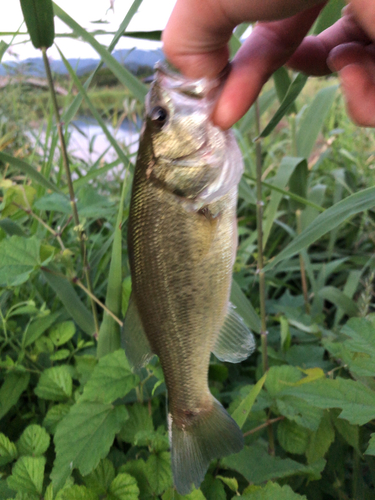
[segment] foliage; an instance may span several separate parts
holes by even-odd
[[[335,79],[311,81],[302,76],[293,77],[284,69],[268,84],[259,100],[261,123],[256,127],[256,112],[253,107],[235,129],[245,162],[245,173],[240,183],[238,213],[240,239],[231,298],[245,321],[257,334],[262,330],[260,281],[265,278],[267,334],[251,358],[237,366],[211,359],[209,380],[212,393],[224,404],[243,430],[246,445],[242,452],[212,464],[201,487],[185,497],[190,500],[261,499],[311,499],[374,498],[375,456],[375,316],[373,312],[374,196],[373,174],[375,141],[372,131],[354,127],[346,116]],[[89,85],[96,71],[84,83],[73,74],[68,85],[77,89],[72,101],[60,99],[79,224],[72,219],[63,154],[51,108],[45,105],[43,119],[37,122],[40,148],[30,134],[27,106],[3,106],[0,110],[0,195],[0,497],[33,500],[125,500],[157,498],[168,500],[183,498],[173,489],[165,414],[167,404],[162,372],[155,359],[138,375],[133,374],[118,343],[119,328],[131,295],[127,259],[126,230],[134,152],[117,145],[114,135],[106,129],[119,158],[108,164],[101,158],[94,162],[79,160],[70,147],[70,124],[82,104],[98,113],[102,129],[107,104],[94,100]],[[57,6],[54,13],[74,30],[71,36],[82,36],[98,53],[140,109],[145,90],[144,84],[117,64],[110,54],[141,2],[135,0],[108,50]],[[265,274],[257,272],[259,249],[255,210],[264,202],[262,225]],[[332,0],[315,28],[329,25],[340,12],[340,1]],[[262,162],[262,199],[257,201],[257,155]],[[6,88],[5,103],[17,102],[19,89]],[[262,150],[252,142],[262,129]],[[107,176],[120,163],[122,170]],[[233,48],[240,46],[235,33]]]

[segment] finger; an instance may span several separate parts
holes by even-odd
[[[265,0],[178,0],[163,33],[163,49],[168,60],[187,76],[195,78],[204,76],[213,77],[220,73],[227,64],[229,55],[227,44],[235,27],[242,22],[254,22],[260,20],[272,20],[290,16],[313,5],[321,4],[323,0],[304,0],[304,2],[296,2],[292,0]]]
[[[371,39],[375,41],[375,4],[374,0],[350,0],[350,6],[351,10],[354,14],[359,23],[363,28]]]
[[[348,11],[345,15],[333,25],[318,35],[306,37],[288,62],[287,65],[291,68],[315,76],[321,76],[331,73],[331,69],[327,64],[327,60],[330,53],[334,47],[355,41],[365,44],[370,43],[370,39],[360,26],[353,15]]]
[[[333,71],[338,71],[345,100],[348,113],[353,122],[361,126],[375,127],[375,46],[364,47],[358,44],[353,43],[340,46],[334,49],[331,53],[328,60],[329,64]]]
[[[264,84],[273,72],[285,63],[301,42],[318,15],[323,5],[321,4],[285,20],[258,24],[239,50],[233,61],[231,71],[219,99],[213,114],[213,120],[215,124],[224,129],[228,128],[243,116],[255,100]]]

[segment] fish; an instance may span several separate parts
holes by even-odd
[[[173,480],[177,490],[182,496],[201,484],[211,461],[240,451],[243,447],[243,435],[237,424],[211,393],[208,384],[208,374],[211,352],[221,361],[240,362],[251,354],[255,346],[254,336],[229,301],[233,268],[237,246],[237,223],[236,214],[238,185],[243,171],[242,156],[232,131],[224,131],[213,125],[210,118],[221,84],[220,78],[192,80],[172,71],[164,64],[159,63],[145,101],[145,112],[133,182],[128,225],[128,252],[132,282],[132,291],[122,333],[122,341],[127,358],[134,369],[139,370],[156,354],[159,358],[164,375],[168,397],[168,422]]]

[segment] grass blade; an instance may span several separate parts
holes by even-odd
[[[375,206],[375,187],[371,187],[350,196],[339,202],[326,210],[321,214],[299,235],[265,267],[265,271],[271,269],[278,263],[289,258],[315,242],[322,236],[333,229],[337,227],[343,222],[351,216]]]
[[[23,160],[14,157],[0,151],[0,161],[8,163],[14,167],[19,169],[33,180],[47,189],[58,193],[62,192],[52,183],[41,174],[32,166]]]
[[[337,84],[320,90],[304,114],[298,131],[296,140],[298,156],[309,158],[310,154],[329,111],[333,103],[338,86]]]
[[[273,117],[268,124],[263,130],[260,134],[258,138],[263,138],[268,136],[274,129],[283,117],[289,110],[302,90],[308,78],[308,76],[300,72],[293,81],[290,86],[287,93],[280,106]]]
[[[52,268],[50,273],[48,270],[42,270],[42,273],[47,282],[51,287],[59,298],[72,318],[83,331],[90,336],[94,335],[95,329],[94,320],[92,314],[85,306],[77,294],[70,282],[66,279],[53,273]]]
[[[240,121],[238,125],[238,129],[242,134],[246,134],[250,130],[255,127],[256,120],[255,105],[252,105],[250,109]],[[268,91],[264,92],[259,98],[259,112],[260,116],[272,105],[276,98],[276,92],[274,87]]]
[[[267,376],[267,371],[256,384],[252,388],[249,393],[246,397],[240,404],[237,408],[232,415],[232,417],[236,422],[241,429],[245,423],[248,416],[249,415],[255,401],[263,386]]]
[[[89,43],[100,56],[103,61],[119,80],[124,85],[125,85],[140,102],[144,102],[144,99],[147,92],[147,87],[134,76],[114,58],[104,46],[103,46],[90,34],[75,21],[64,11],[59,6],[54,3],[54,13],[77,34],[84,40]]]
[[[326,286],[319,290],[319,296],[324,299],[334,304],[339,309],[343,309],[348,316],[357,316],[359,311],[357,304],[353,300],[338,289],[332,286]]]

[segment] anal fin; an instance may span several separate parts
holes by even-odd
[[[144,330],[140,316],[133,296],[131,294],[128,307],[121,333],[121,343],[129,362],[135,371],[139,370],[149,362],[154,355],[152,351]]]
[[[215,344],[213,352],[219,360],[235,363],[241,362],[249,356],[255,350],[255,343],[254,336],[236,311],[233,305],[229,302],[228,311],[225,320]]]

